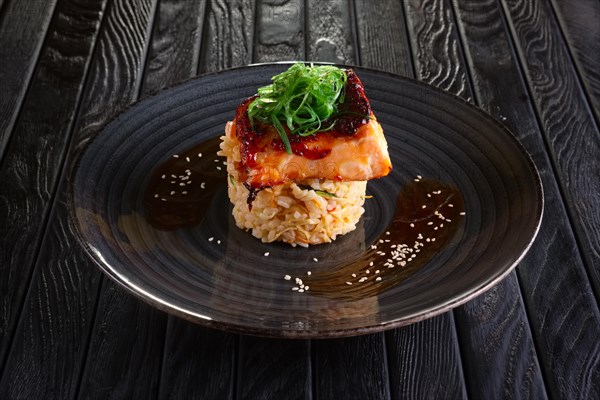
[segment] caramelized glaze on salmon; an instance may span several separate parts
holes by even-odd
[[[227,124],[226,133],[230,138],[236,138],[240,144],[241,161],[235,164],[239,177],[248,186],[253,189],[259,189],[291,181],[299,181],[313,178],[340,181],[363,181],[385,176],[391,171],[392,167],[382,129],[372,112],[362,84],[352,69],[348,71],[345,100],[339,107],[339,114],[331,121],[326,122],[334,128],[325,132],[319,132],[305,137],[288,133],[292,154],[287,153],[278,132],[272,125],[262,124],[256,121],[252,126],[246,109],[254,97],[248,98],[237,108],[234,121]]]

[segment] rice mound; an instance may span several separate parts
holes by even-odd
[[[238,178],[238,174],[235,163],[241,161],[240,145],[236,139],[224,134],[221,139],[219,155],[227,157],[228,185],[228,194],[233,207],[233,216],[238,227],[249,231],[264,242],[282,241],[294,245],[307,246],[311,244],[329,243],[339,236],[354,230],[358,221],[364,212],[364,205],[367,181],[341,182],[328,180],[310,179],[300,182],[290,182],[264,189],[258,192],[250,210],[247,202],[249,191]],[[327,192],[336,197],[319,195],[315,190]],[[313,190],[304,187],[309,185]]]

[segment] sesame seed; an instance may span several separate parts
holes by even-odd
[[[370,266],[372,267],[374,264],[374,262],[370,262],[369,265]]]
[[[210,242],[212,242],[214,239],[214,237],[211,237],[207,240]]]
[[[377,249],[377,246],[375,245],[371,245],[371,249]]]
[[[355,278],[357,277],[356,273],[352,273],[352,275],[351,276]]]
[[[298,287],[294,287],[293,286],[292,291],[296,291],[300,289]]]
[[[460,212],[460,215],[466,215],[466,212]]]
[[[220,171],[221,170],[223,169],[219,166],[217,166],[216,169]]]
[[[310,271],[311,270],[307,271],[307,275],[309,276],[313,273]]]
[[[376,270],[375,273],[378,274],[380,273],[380,270]]]
[[[202,153],[198,153],[198,157],[201,158],[202,157]]]
[[[446,222],[453,222],[449,219],[445,219]]]
[[[165,198],[161,198],[162,201],[166,201],[166,199]]]
[[[219,161],[220,160],[216,159],[213,161],[218,163]]]
[[[422,176],[421,175],[417,175],[418,180],[419,179],[422,179]]]
[[[309,289],[309,286],[305,286],[304,289],[306,291],[310,290]]]
[[[161,177],[161,179],[165,179],[166,175],[163,174]]]
[[[221,240],[217,240],[217,244],[221,244]]]
[[[422,205],[422,209],[425,209],[426,207],[426,205]]]
[[[390,235],[390,232],[388,231],[387,230],[385,234],[387,235]]]
[[[187,181],[187,185],[189,185],[193,182],[191,180],[189,181]]]
[[[314,263],[315,262],[318,262],[318,259],[317,258],[313,258]]]
[[[419,182],[420,180],[417,178],[414,179],[415,182]]]
[[[171,184],[175,184],[177,182],[175,181],[170,181]]]
[[[430,238],[426,238],[426,242],[430,242],[432,240]]]
[[[410,227],[413,228],[414,228],[415,224],[414,223],[410,223]]]
[[[422,234],[419,233],[417,237],[417,239],[423,239],[423,238]]]
[[[369,279],[367,277],[363,277],[359,279],[359,283],[365,282],[365,281]]]
[[[202,190],[203,189],[205,188],[205,182],[202,182],[200,186]]]
[[[431,242],[435,242],[436,238],[431,238]]]
[[[447,206],[452,208],[453,206],[453,204],[447,204],[449,205]]]
[[[289,281],[291,278],[291,276],[290,275],[286,275],[285,274],[284,279]]]
[[[352,285],[352,282],[347,281],[346,284],[348,285]]]
[[[431,221],[427,223],[428,226],[433,225],[433,221],[432,223]]]
[[[428,193],[427,196],[429,198],[431,198],[431,194]]]
[[[298,290],[298,292],[303,293],[305,290],[301,288],[301,289]]]
[[[183,183],[180,183],[179,186],[184,186],[187,184]]]
[[[298,285],[303,285],[303,281],[299,278],[296,278],[295,281]]]
[[[374,280],[379,281],[383,280],[382,279],[381,277],[378,277]]]
[[[159,196],[160,195],[156,194],[155,193],[154,198],[158,198]]]
[[[177,178],[177,176],[173,174],[171,174],[171,178],[175,178],[173,179]]]
[[[179,158],[179,155],[175,154],[174,153],[173,158]]]
[[[180,192],[184,195],[188,195],[186,194],[189,192],[185,191]]]
[[[434,230],[438,230],[438,227],[434,227]]]
[[[366,274],[370,274],[370,270],[368,268],[365,272]]]

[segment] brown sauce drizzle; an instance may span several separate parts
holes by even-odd
[[[146,220],[156,229],[169,231],[199,225],[203,220],[217,188],[225,186],[227,177],[226,166],[222,164],[225,158],[215,155],[219,149],[220,137],[206,141],[170,159],[157,167],[151,177],[144,193],[144,201]]]
[[[464,214],[464,206],[461,194],[457,188],[434,180],[416,179],[403,187],[397,198],[395,214],[392,221],[382,235],[370,245],[360,258],[338,269],[318,271],[313,269],[311,276],[300,277],[304,285],[310,288],[307,294],[318,295],[340,300],[358,300],[381,293],[405,280],[426,264],[449,243],[456,233]],[[398,252],[396,258],[391,254]]]

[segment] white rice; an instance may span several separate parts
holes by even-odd
[[[327,243],[333,241],[337,236],[352,232],[364,211],[363,207],[367,181],[347,182],[339,182],[326,180],[310,179],[300,182],[291,182],[271,187],[260,191],[253,202],[251,211],[247,203],[249,192],[238,178],[236,163],[241,161],[240,146],[236,138],[226,135],[221,137],[222,142],[219,155],[227,157],[228,185],[228,194],[233,206],[233,216],[238,227],[249,231],[264,242],[282,241],[294,245],[306,246],[313,244]],[[328,192],[336,197],[323,196],[314,190]],[[315,190],[300,188],[306,185]]]

